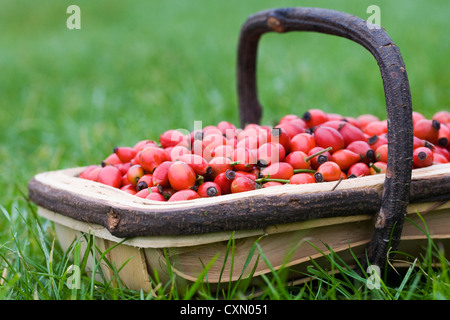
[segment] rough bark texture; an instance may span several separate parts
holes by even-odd
[[[256,66],[258,42],[263,34],[269,32],[312,31],[343,37],[359,43],[373,55],[379,66],[384,87],[388,126],[388,155],[387,172],[380,207],[376,215],[373,238],[367,249],[369,259],[369,263],[378,265],[383,269],[387,256],[388,250],[397,248],[408,203],[412,164],[413,137],[412,110],[409,84],[404,63],[399,49],[383,29],[369,28],[366,21],[348,14],[331,10],[315,8],[284,8],[272,10],[262,11],[250,17],[242,27],[239,41],[237,70],[239,103],[241,122],[241,127],[250,122],[259,123],[262,113],[262,108],[258,100],[256,77]]]
[[[381,203],[380,187],[376,186],[363,188],[359,186],[348,189],[330,191],[330,189],[312,193],[295,193],[288,191],[276,194],[266,192],[255,195],[242,194],[238,198],[221,202],[200,203],[192,202],[174,209],[173,206],[159,205],[136,206],[131,199],[119,200],[126,194],[118,191],[106,200],[79,193],[76,183],[80,179],[73,177],[63,181],[65,185],[74,185],[74,187],[60,188],[58,183],[53,183],[52,178],[44,182],[35,177],[28,184],[30,200],[42,207],[80,221],[102,225],[114,235],[121,238],[129,238],[137,236],[159,236],[204,234],[225,231],[252,230],[269,226],[315,219],[366,214],[375,215],[379,210]],[[410,201],[414,203],[450,200],[450,172],[441,176],[435,175],[431,178],[422,178],[411,182]]]

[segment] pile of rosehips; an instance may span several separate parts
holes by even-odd
[[[251,123],[241,129],[226,121],[194,131],[168,130],[159,137],[159,141],[141,140],[132,147],[126,146],[118,147],[98,165],[87,166],[79,177],[103,183],[143,198],[160,201],[177,201],[235,193],[286,184],[307,184],[366,176],[385,172],[387,159],[387,121],[368,114],[353,118],[324,112],[319,109],[310,109],[301,116],[285,115],[274,128]],[[413,112],[414,139],[413,168],[425,167],[437,163],[446,163],[450,161],[450,111],[438,111],[430,120],[417,112]]]

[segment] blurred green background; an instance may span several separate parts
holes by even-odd
[[[236,91],[236,52],[240,28],[249,15],[268,8],[303,6],[323,7],[347,12],[366,19],[371,15],[366,12],[368,5],[377,4],[381,10],[381,23],[402,52],[410,82],[414,109],[429,117],[438,110],[450,108],[450,82],[448,62],[450,55],[450,2],[446,0],[421,1],[307,0],[226,0],[167,0],[161,1],[147,0],[121,1],[1,0],[0,16],[0,204],[6,206],[26,192],[29,179],[39,172],[98,163],[117,145],[132,145],[140,139],[156,139],[165,130],[173,128],[193,129],[194,120],[201,120],[205,126],[224,120],[239,124]],[[268,34],[262,38],[258,63],[259,95],[264,108],[263,124],[272,124],[286,113],[301,114],[309,108],[319,108],[349,116],[371,113],[385,119],[384,95],[378,67],[374,58],[361,46],[342,38],[312,33],[291,33],[286,35]],[[70,30],[65,26],[69,15],[66,10],[73,3],[81,8],[81,30]]]

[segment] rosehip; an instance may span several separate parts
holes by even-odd
[[[314,177],[317,183],[318,182],[331,181],[335,181],[340,179],[342,170],[340,168],[338,164],[332,161],[328,161],[319,166],[319,167],[315,173],[314,172]]]
[[[305,133],[305,127],[295,122],[290,121],[292,122],[287,122],[281,123],[275,126],[275,128],[282,128],[288,135],[291,140],[295,135],[302,133]]]
[[[141,165],[132,165],[127,172],[126,176],[129,183],[135,186],[136,186],[140,178],[145,174],[144,170]]]
[[[200,196],[196,191],[189,189],[184,189],[176,192],[172,195],[170,197],[168,200],[168,202],[182,201],[185,200],[191,200],[195,199],[200,198]]]
[[[432,150],[426,147],[420,147],[416,149],[415,149],[413,153],[413,164],[415,168],[427,167],[433,164],[433,154]]]
[[[187,147],[189,146],[188,137],[180,131],[178,130],[171,129],[166,131],[162,134],[160,135],[159,140],[160,143],[162,148],[173,147],[178,145],[179,146],[183,146]]]
[[[314,132],[314,137],[318,146],[325,148],[332,147],[331,154],[338,150],[343,149],[345,145],[343,136],[339,132],[339,131],[331,127],[319,126]]]
[[[292,184],[302,184],[315,183],[316,181],[313,174],[311,173],[296,173],[289,179],[289,183]]]
[[[222,195],[223,194],[227,194],[231,193],[231,185],[232,181],[236,178],[235,173],[233,170],[226,170],[226,171],[219,174],[214,178],[214,182],[220,187]]]
[[[209,161],[209,165],[211,168],[211,176],[213,179],[220,174],[220,173],[225,172],[228,170],[232,170],[233,168],[232,162],[230,158],[224,157],[214,157]]]
[[[130,184],[128,184],[123,186],[119,189],[121,190],[132,195],[135,195],[137,192],[134,186]]]
[[[290,148],[291,152],[296,151],[303,151],[304,153],[308,153],[311,149],[317,146],[316,140],[314,136],[308,133],[299,133],[292,138],[290,142]]]
[[[347,173],[348,178],[352,178],[365,176],[370,175],[370,170],[369,166],[366,163],[360,162],[353,164],[348,170]]]
[[[283,183],[276,181],[267,181],[269,182],[265,182],[262,186],[264,188],[266,188],[275,186],[279,186],[284,185]]]
[[[116,165],[121,163],[121,161],[117,155],[118,154],[112,153],[103,160],[101,164],[104,168],[104,166],[112,165]]]
[[[257,153],[258,160],[257,161],[259,165],[265,166],[269,165],[273,163],[279,162],[284,160],[286,154],[285,149],[282,144],[275,142],[268,142],[263,144],[258,148]]]
[[[180,161],[176,161],[171,164],[168,170],[168,177],[171,187],[178,191],[180,190],[192,188],[196,183],[196,176],[195,172],[189,165],[184,162]]]
[[[382,161],[378,161],[370,165],[369,170],[369,171],[371,175],[384,173],[386,172],[387,164],[387,163]]]
[[[426,140],[434,144],[436,144],[439,137],[439,134],[440,124],[437,120],[433,120],[423,119],[421,120],[420,120],[414,125],[413,130],[414,136],[418,137],[420,139]]]
[[[374,135],[370,137],[369,137],[367,141],[370,146],[372,150],[376,151],[376,150],[380,145],[387,144],[388,142],[388,140],[386,134],[383,134],[379,135]]]
[[[330,160],[332,156],[330,152],[332,148],[330,147],[327,148],[319,147],[320,146],[313,148],[308,152],[308,158],[306,159],[310,159],[310,164],[313,169],[316,169],[323,163]]]
[[[388,154],[388,146],[389,145],[385,144],[378,147],[375,152],[375,160],[377,161],[386,162],[387,164]]]
[[[356,153],[360,155],[361,157],[361,161],[366,162],[364,163],[369,163],[375,160],[375,153],[370,146],[366,141],[355,141],[351,143],[345,148]]]
[[[257,187],[257,185],[255,181],[247,177],[243,176],[234,179],[230,187],[231,192],[233,193],[237,193],[247,191],[255,190]]]
[[[148,185],[151,186],[155,186],[159,185],[163,187],[167,187],[170,185],[169,180],[168,174],[170,166],[174,163],[171,161],[164,161],[158,166],[157,166],[153,172],[152,177],[152,183]]]
[[[126,163],[131,161],[136,155],[138,151],[135,149],[131,147],[125,147],[115,147],[113,151],[118,157],[122,163]]]
[[[165,152],[163,148],[149,146],[149,147],[144,148],[143,150],[139,152],[139,163],[146,172],[152,173],[155,168],[165,161],[168,160]]]
[[[221,194],[221,190],[220,186],[216,183],[211,181],[207,181],[207,182],[202,183],[199,187],[197,191],[201,198],[202,197],[209,197],[220,196]]]
[[[331,156],[332,161],[337,163],[341,169],[342,171],[346,171],[354,164],[360,161],[362,157],[358,154],[350,150],[346,149],[341,149],[332,154],[332,158]]]
[[[294,174],[294,170],[292,166],[289,163],[285,162],[277,162],[279,163],[274,163],[263,169],[261,173],[265,177],[267,177],[273,179],[290,179],[290,177]]]
[[[110,165],[106,165],[108,166],[103,167],[98,173],[97,181],[104,184],[117,188],[120,188],[122,184],[122,175],[120,171],[117,167]]]
[[[450,112],[445,110],[444,110],[436,112],[432,117],[432,120],[435,120],[442,124],[445,124],[450,123]]]
[[[150,200],[159,201],[166,201],[165,197],[161,194],[157,192],[153,192],[149,193],[146,197],[146,199]]]
[[[212,170],[208,163],[202,156],[194,154],[184,154],[178,159],[188,164],[194,170],[197,175],[201,175],[203,176],[207,174],[211,174],[211,170]]]
[[[291,151],[290,150],[290,137],[286,131],[286,130],[281,127],[277,127],[272,129],[270,134],[268,138],[268,142],[276,142],[280,143],[284,147],[286,154]]]
[[[378,121],[373,121],[369,123],[364,127],[363,132],[367,134],[368,136],[379,135],[384,134],[382,133],[387,133],[387,121],[385,120],[380,120]]]
[[[302,118],[305,122],[307,126],[307,128],[311,128],[319,125],[327,121],[328,121],[328,115],[323,110],[317,109],[310,109],[303,114]]]
[[[375,121],[379,121],[379,119],[377,116],[370,114],[365,114],[358,116],[357,119],[356,119],[360,128],[363,129],[370,123]]]
[[[233,162],[235,162],[234,168],[237,170],[247,171],[251,171],[253,166],[257,163],[257,158],[256,153],[249,149],[245,148],[236,148],[233,152],[232,158]]]
[[[101,168],[101,166],[97,165],[91,165],[87,167],[79,174],[79,178],[91,180],[96,180],[97,178],[98,172]],[[95,171],[97,171],[95,174],[95,178],[92,178],[88,175],[93,174],[91,173]]]
[[[412,114],[413,126],[420,120],[425,119],[425,116],[420,113],[416,111],[413,111]]]
[[[450,128],[446,125],[441,124],[440,127],[438,135],[437,143],[436,144],[441,147],[446,147],[449,145],[450,139]]]

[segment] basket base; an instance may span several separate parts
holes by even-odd
[[[191,236],[148,237],[129,239],[122,239],[114,237],[103,227],[78,221],[40,207],[37,212],[42,216],[53,221],[57,237],[63,250],[67,250],[76,238],[80,240],[86,249],[84,235],[89,234],[94,236],[95,245],[102,252],[108,251],[105,257],[109,263],[99,261],[100,255],[89,258],[87,269],[91,272],[100,268],[106,280],[116,285],[118,280],[131,290],[150,292],[155,285],[154,279],[155,271],[162,284],[172,280],[169,271],[174,275],[179,291],[196,281],[206,265],[215,260],[209,267],[206,278],[212,291],[221,283],[226,284],[248,278],[252,278],[252,286],[261,285],[261,275],[271,276],[272,270],[289,269],[288,279],[295,284],[309,280],[307,273],[307,267],[312,264],[311,259],[325,269],[329,268],[329,261],[326,257],[330,252],[328,245],[346,263],[351,267],[356,266],[355,256],[360,257],[371,237],[373,225],[371,216],[359,216],[328,218],[283,225],[272,226],[264,230],[244,230],[233,232]],[[450,201],[412,204],[408,208],[408,214],[403,229],[402,238],[396,260],[390,261],[394,267],[402,267],[413,262],[402,258],[401,252],[415,258],[424,253],[429,239],[427,234],[446,248],[450,248]],[[450,260],[450,249],[445,250],[446,258]],[[114,270],[120,270],[117,277]],[[170,266],[165,262],[170,260]]]

